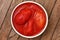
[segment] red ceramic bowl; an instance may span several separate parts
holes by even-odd
[[[25,37],[25,38],[33,38],[36,37],[40,35],[45,31],[46,28],[48,23],[48,16],[47,13],[44,7],[40,4],[32,1],[26,1],[18,4],[13,10],[11,15],[11,25],[12,25],[12,27],[16,33],[23,37]],[[25,21],[28,21],[26,25],[24,24],[25,23]],[[31,14],[35,15],[35,16],[32,16]],[[36,27],[32,29],[32,27]],[[31,18],[29,16],[32,16]],[[32,19],[35,19],[32,21]],[[31,25],[34,25],[34,26],[31,26]],[[26,26],[27,28],[24,28]],[[23,5],[22,7],[21,5]],[[36,24],[35,26],[34,24]],[[30,6],[33,5],[33,6]],[[20,6],[20,9],[19,6]],[[23,8],[23,11],[22,8]],[[29,22],[28,19],[29,19]],[[35,9],[33,10],[33,9]],[[35,22],[33,23],[33,22]],[[27,25],[29,25],[27,26]],[[35,29],[37,29],[35,30]],[[28,5],[28,6],[27,5]],[[25,9],[24,8],[25,8]],[[19,11],[20,10],[20,11]],[[22,11],[21,10],[22,10]],[[19,19],[20,18],[20,19]],[[21,18],[22,18],[22,19]],[[29,19],[30,18],[30,19]],[[31,19],[31,20],[30,20]],[[40,27],[40,28],[39,27]],[[23,29],[24,28],[24,29]],[[34,31],[33,30],[34,30]]]

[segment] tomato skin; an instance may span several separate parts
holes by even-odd
[[[32,35],[33,34],[33,30],[32,32],[33,28],[32,29],[33,25],[33,20],[31,18],[24,26],[24,34],[27,35]]]
[[[13,16],[14,14],[13,19],[13,24],[17,31],[23,35],[28,36],[32,36],[37,34],[41,32],[41,31],[44,27],[46,22],[46,17],[45,13],[41,7],[35,4],[31,3],[28,3],[24,4],[20,5],[22,6],[17,7],[17,8],[14,13]],[[25,6],[25,7],[24,8],[24,6]]]
[[[22,11],[15,16],[15,20],[17,24],[23,24],[27,21],[28,21],[32,13],[30,12],[33,12],[29,9],[22,9],[24,10],[20,10]]]
[[[36,11],[34,16],[36,25],[37,25],[41,28],[43,28],[45,24],[46,20],[45,15],[43,11],[38,11],[40,10]],[[44,15],[44,16],[43,17],[43,15]]]

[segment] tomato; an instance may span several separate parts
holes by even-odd
[[[34,16],[36,25],[37,25],[41,28],[43,28],[45,24],[46,20],[44,12],[40,10],[39,10],[37,11],[36,11]],[[43,15],[44,15],[44,16],[43,17]]]
[[[24,9],[23,9],[15,16],[15,20],[17,24],[24,24],[27,20],[28,22],[28,20],[30,17],[32,13],[32,11],[30,9],[26,8]]]
[[[24,34],[27,35],[32,35],[33,34],[33,30],[32,32],[33,28],[32,29],[33,25],[33,20],[31,18],[24,26]]]
[[[41,7],[33,3],[24,3],[26,4],[19,5],[15,10],[13,14],[13,17],[12,21],[13,19],[13,24],[16,30],[23,35],[28,36],[32,36],[37,34],[41,32],[41,31],[44,27],[46,22],[46,17],[45,13]]]

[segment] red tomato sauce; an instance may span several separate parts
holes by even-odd
[[[46,16],[44,11],[41,7],[36,4],[32,3],[25,3],[23,4],[18,6],[13,13],[12,21],[14,26],[17,31],[23,35],[28,36],[32,36],[37,34],[41,32],[41,31],[44,27],[46,23]]]

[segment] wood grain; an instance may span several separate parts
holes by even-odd
[[[14,30],[12,30],[9,36],[10,38],[10,40],[14,39],[17,40],[17,39],[19,35],[18,35],[14,32],[12,31]],[[20,0],[16,1],[18,0],[13,0],[14,7],[18,4],[24,0]],[[17,37],[17,38],[14,37],[18,36]],[[12,34],[13,32],[13,36]],[[12,7],[12,6],[11,5],[11,7]]]
[[[49,19],[49,23],[48,26],[45,32],[44,32],[44,34],[42,35],[41,40],[51,40],[53,33],[58,22],[60,16],[60,14],[59,14],[60,12],[59,10],[57,10],[58,7],[59,6],[60,2],[59,0],[57,0],[56,4],[52,12],[50,19]],[[59,11],[59,12],[58,12]]]
[[[9,35],[11,28],[10,20],[11,14],[11,13],[13,9],[18,3],[22,2],[22,0],[16,1],[18,0],[13,0],[11,5],[8,11],[4,21],[2,25],[2,27],[0,31],[0,40],[6,40],[10,37],[7,35]],[[1,35],[5,34],[4,35],[4,36]],[[14,38],[17,39],[17,38],[18,37]],[[18,36],[17,34],[16,36]],[[12,39],[14,39],[13,37]]]
[[[0,29],[1,27],[1,26],[6,14],[7,14],[7,10],[8,11],[11,4],[12,0],[0,0]],[[8,3],[8,4],[7,5],[7,3]]]
[[[60,0],[0,0],[0,40],[60,40]],[[23,1],[34,1],[39,3],[43,5],[46,10],[47,10],[49,18],[49,22],[47,23],[49,23],[47,28],[43,34],[42,35],[35,38],[31,39],[24,38],[20,36],[12,29],[10,21],[11,19],[10,20],[12,10],[13,10],[16,5],[22,2]]]
[[[59,18],[59,21],[55,29],[52,37],[53,37],[52,40],[60,40],[60,18]],[[57,3],[56,3],[56,11],[57,11],[57,13],[59,13],[60,14],[60,0],[57,1]],[[60,16],[59,17],[60,17]]]
[[[54,31],[53,35],[51,40],[60,40],[60,18],[59,20]]]
[[[12,28],[11,31],[9,35],[9,38],[11,38],[16,35],[16,33]]]
[[[12,2],[11,7],[13,7],[12,9],[13,11],[13,8],[18,4],[24,0],[20,0],[16,1],[18,0],[13,0],[13,4]],[[10,33],[9,38],[11,38],[11,39],[16,35],[17,36],[13,29],[12,29]],[[12,5],[13,5],[14,6],[12,6]]]
[[[14,37],[7,39],[10,40],[17,40],[18,36],[17,33]]]

